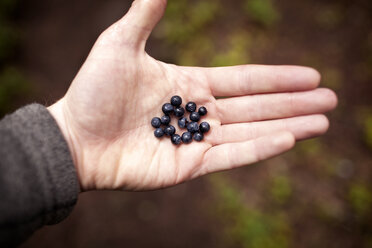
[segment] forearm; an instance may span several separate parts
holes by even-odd
[[[1,197],[0,208],[0,247],[6,247],[15,245],[29,236],[33,231],[46,224],[58,223],[67,216],[76,202],[79,189],[79,185],[75,170],[67,144],[57,124],[46,108],[40,105],[33,104],[19,110],[13,114],[6,117],[0,122],[0,193]]]

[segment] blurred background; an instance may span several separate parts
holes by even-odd
[[[184,65],[217,66],[252,63],[267,64],[297,64],[315,67],[323,74],[322,86],[332,88],[339,95],[339,107],[330,114],[331,129],[324,137],[299,143],[294,150],[271,160],[236,170],[212,175],[165,190],[141,193],[111,192],[92,192],[82,194],[71,216],[61,224],[44,228],[36,232],[22,247],[163,247],[242,247],[246,248],[329,247],[372,247],[372,2],[368,0],[193,0],[169,0],[169,5],[165,16],[151,37],[147,48],[148,54],[166,62]],[[63,96],[99,34],[126,12],[131,4],[131,0],[0,0],[0,117],[27,103],[37,102],[48,106]]]

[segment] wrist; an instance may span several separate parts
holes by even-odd
[[[83,190],[81,177],[81,171],[79,167],[79,160],[77,155],[78,151],[76,143],[74,141],[72,133],[69,128],[66,116],[63,105],[64,101],[64,97],[62,99],[47,108],[49,112],[53,117],[57,123],[61,132],[63,135],[68,146],[78,177],[80,188],[82,190]]]

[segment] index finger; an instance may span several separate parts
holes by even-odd
[[[318,71],[312,68],[299,66],[277,66],[255,65],[243,65],[239,66],[210,68],[203,69],[210,86],[213,96],[239,96],[253,94],[267,93],[301,91],[310,90],[315,88],[319,85],[321,77]]]

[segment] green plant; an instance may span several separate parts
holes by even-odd
[[[334,90],[339,90],[342,86],[342,82],[343,76],[341,71],[335,68],[324,68],[322,71],[323,78],[322,82],[323,86],[328,87]]]
[[[357,217],[363,217],[370,213],[372,205],[372,191],[365,185],[360,183],[356,183],[352,185],[351,185],[349,189],[348,196],[349,201]]]
[[[246,0],[244,4],[244,8],[249,18],[258,23],[266,27],[269,27],[273,25],[279,20],[280,16],[279,12],[278,12],[273,3],[272,0]]]
[[[214,191],[217,192],[217,201],[216,208],[214,212],[217,218],[224,222],[225,226],[225,241],[228,242],[237,244],[241,247],[254,248],[259,248],[263,247],[268,248],[284,248],[290,246],[291,229],[286,215],[281,213],[267,213],[256,208],[249,207],[244,201],[242,192],[235,187],[231,186],[231,183],[225,178],[218,176],[213,176],[211,181]]]
[[[203,32],[205,28],[209,23],[215,19],[219,11],[220,6],[218,1],[209,0],[205,0],[199,1],[191,5],[188,1],[184,0],[179,0],[175,1],[169,1],[169,3],[163,20],[160,24],[158,30],[157,28],[156,34],[158,37],[163,38],[169,43],[178,44],[184,44],[194,39],[199,33]],[[189,11],[185,11],[186,8]]]
[[[367,114],[369,115],[365,116],[363,126],[364,134],[364,138],[366,143],[371,150],[372,148],[372,114]]]
[[[292,194],[292,188],[291,184],[290,179],[288,176],[284,175],[274,176],[271,182],[271,186],[269,191],[272,198],[276,203],[283,204],[287,202]]]
[[[217,52],[212,59],[210,66],[229,66],[239,64],[248,64],[250,59],[249,53],[250,43],[250,36],[245,32],[240,30],[236,32],[230,36],[228,43],[228,49],[225,51]]]
[[[321,139],[312,139],[301,142],[297,145],[299,146],[295,148],[296,152],[300,152],[302,154],[310,156],[315,156],[321,153],[323,149],[323,146],[320,140]]]

